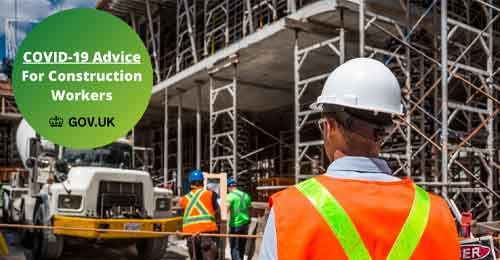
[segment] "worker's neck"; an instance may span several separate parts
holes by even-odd
[[[198,186],[192,185],[191,188],[191,190],[197,190],[203,188],[202,186]]]
[[[378,157],[379,153],[377,149],[373,150],[375,151],[347,151],[337,150],[335,151],[333,156],[333,160],[337,160],[344,157],[349,156],[368,157]]]

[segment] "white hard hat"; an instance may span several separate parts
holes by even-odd
[[[382,63],[376,60],[369,58],[356,58],[348,61],[336,68],[329,76],[326,81],[321,94],[317,99],[317,101],[311,105],[311,109],[319,111],[323,111],[323,104],[335,105],[376,112],[380,112],[402,115],[401,92],[399,84],[393,73]]]

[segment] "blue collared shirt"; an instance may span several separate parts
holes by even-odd
[[[392,172],[385,161],[383,159],[363,157],[345,156],[332,162],[326,171],[325,176],[344,179],[366,180],[373,181],[399,181],[400,179],[392,175]],[[278,259],[277,254],[277,241],[275,223],[275,216],[273,208],[271,209],[266,226],[262,242],[260,252],[259,259],[264,260],[274,260]]]

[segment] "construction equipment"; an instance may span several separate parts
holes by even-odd
[[[173,195],[171,190],[153,187],[153,183],[148,172],[131,169],[133,148],[127,140],[120,140],[100,148],[88,149],[74,149],[58,146],[42,138],[23,120],[18,127],[16,140],[21,159],[28,172],[25,184],[20,174],[3,191],[5,219],[13,223],[54,227],[53,229],[37,229],[29,230],[24,237],[24,241],[31,249],[36,259],[56,259],[61,256],[65,239],[74,238],[83,238],[105,242],[111,240],[120,240],[127,246],[135,243],[140,259],[160,259],[167,248],[168,238],[152,233],[116,232],[102,232],[103,229],[133,231],[175,231],[183,218],[171,216],[171,203]]]

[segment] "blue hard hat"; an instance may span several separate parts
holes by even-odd
[[[227,182],[227,185],[230,186],[236,186],[236,182],[233,178],[229,178]]]
[[[202,171],[198,170],[192,170],[189,175],[188,181],[191,183],[197,181],[203,181],[204,179]]]

